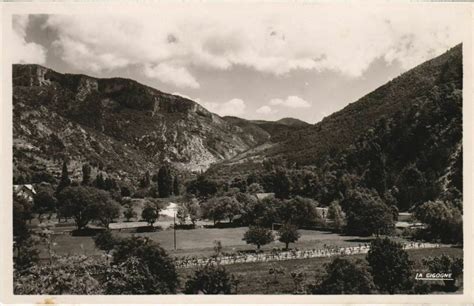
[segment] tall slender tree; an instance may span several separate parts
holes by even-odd
[[[61,192],[62,190],[71,184],[71,180],[70,180],[67,166],[67,162],[65,159],[63,162],[62,168],[62,172],[60,181],[57,187],[56,192],[57,193]]]
[[[88,185],[90,183],[91,173],[91,167],[90,165],[86,163],[87,164],[83,164],[82,169],[83,177],[82,184],[84,185]]]
[[[180,184],[178,176],[177,175],[174,177],[173,184],[173,194],[177,196],[180,195]]]
[[[162,199],[163,198],[169,197],[172,193],[173,186],[172,177],[169,170],[167,165],[163,165],[159,170],[158,175],[158,187],[159,195]]]

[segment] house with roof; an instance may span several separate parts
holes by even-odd
[[[18,185],[13,185],[13,193],[18,196],[23,198],[31,202],[33,201],[33,198],[36,193],[36,191],[33,185],[31,184],[22,184]]]
[[[273,193],[256,193],[255,196],[259,201],[264,199],[266,198],[270,198],[275,196],[275,194]]]

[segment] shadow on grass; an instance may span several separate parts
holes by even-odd
[[[348,242],[364,243],[368,243],[372,242],[373,238],[356,238],[354,239],[350,239],[344,240]]]
[[[217,229],[226,228],[238,228],[246,226],[241,224],[235,223],[217,223],[214,225],[203,225],[204,228],[219,228]]]
[[[135,233],[140,233],[155,232],[163,230],[161,226],[139,226],[141,227],[136,227],[135,231],[137,232]]]
[[[74,236],[94,236],[106,230],[104,229],[98,228],[100,229],[94,228],[86,228],[80,230],[76,229],[72,231],[71,230],[71,235]]]

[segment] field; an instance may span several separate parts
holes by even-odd
[[[301,259],[276,262],[268,262],[250,263],[229,265],[225,268],[237,277],[240,282],[238,288],[240,294],[288,294],[294,291],[295,285],[290,274],[292,272],[303,272],[305,275],[305,282],[312,282],[316,275],[323,273],[324,264],[330,262],[331,258],[312,258],[310,259]],[[440,248],[438,249],[428,249],[408,250],[411,261],[419,262],[424,258],[431,256],[438,256],[444,254],[456,257],[463,257],[463,250],[459,248]],[[180,274],[183,280],[193,273],[193,269],[181,269]],[[269,268],[280,268],[283,272],[283,274],[274,275],[269,273]],[[350,258],[364,258],[366,255],[354,255]]]
[[[134,233],[134,230],[114,230],[113,233],[119,237],[126,237],[137,236],[148,237],[157,242],[171,254],[179,256],[186,255],[208,256],[213,253],[214,241],[219,240],[222,244],[224,252],[252,250],[256,248],[251,245],[247,245],[242,239],[244,232],[249,228],[245,227],[239,227],[237,228],[200,228],[188,230],[176,230],[177,244],[177,250],[173,250],[174,244],[173,229],[168,229],[146,233]],[[325,245],[336,246],[356,246],[360,244],[370,242],[370,239],[354,236],[345,236],[325,231],[307,230],[300,230],[301,236],[298,242],[289,246],[301,249],[312,248],[321,248]],[[92,237],[88,236],[72,236],[67,231],[53,235],[54,252],[60,255],[73,254],[94,255],[102,254],[100,250],[96,249]],[[281,243],[277,241],[262,247],[263,250],[270,250],[273,248],[281,248],[285,245]],[[42,255],[47,256],[44,245]]]

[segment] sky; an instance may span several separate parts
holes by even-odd
[[[355,10],[347,5],[341,10],[331,6],[302,4],[284,5],[203,5],[191,7],[178,5],[166,10],[152,10],[145,14],[107,13],[58,15],[13,15],[13,37],[11,48],[15,63],[37,63],[63,73],[80,73],[98,77],[121,77],[130,78],[165,92],[176,94],[192,99],[215,113],[251,119],[276,120],[287,116],[314,123],[353,102],[402,73],[431,58],[436,57],[462,41],[461,21],[456,16],[457,11],[447,6],[433,7],[427,12],[425,6],[405,6],[405,8],[371,7]]]

